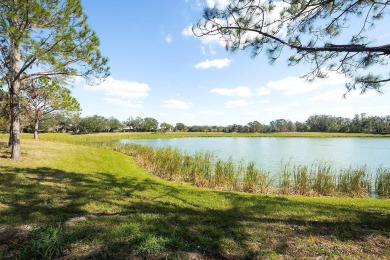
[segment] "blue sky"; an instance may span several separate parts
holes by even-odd
[[[182,122],[188,125],[213,125],[244,124],[256,120],[267,125],[270,121],[280,118],[301,121],[314,114],[329,114],[337,116],[352,117],[356,114],[365,112],[369,115],[390,115],[390,88],[383,88],[384,94],[372,92],[361,95],[357,92],[351,93],[343,100],[342,95],[345,91],[344,85],[348,79],[341,75],[332,75],[328,78],[309,83],[298,77],[309,70],[305,65],[290,67],[286,65],[288,50],[272,67],[264,55],[260,55],[255,59],[250,58],[250,54],[245,52],[228,53],[216,38],[198,38],[191,35],[190,26],[200,18],[203,6],[218,4],[225,4],[229,0],[145,0],[139,1],[113,0],[81,0],[90,25],[95,30],[101,41],[101,52],[110,59],[111,75],[103,84],[96,86],[87,86],[81,81],[76,82],[72,92],[81,104],[83,116],[100,115],[107,117],[113,116],[121,120],[136,116],[156,118],[160,122],[175,123]],[[390,34],[385,29],[378,27],[374,33],[377,42],[389,42]]]

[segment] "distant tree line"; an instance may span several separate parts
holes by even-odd
[[[174,125],[165,122],[159,123],[156,119],[149,117],[131,117],[124,121],[120,121],[114,117],[107,118],[99,115],[80,117],[79,114],[70,114],[58,113],[42,119],[40,130],[42,132],[63,132],[86,133],[111,132],[182,132],[200,132],[253,133],[292,132],[322,132],[347,133],[390,134],[390,116],[368,116],[365,114],[355,115],[353,119],[328,115],[313,115],[303,122],[293,121],[286,119],[279,119],[272,121],[268,124],[263,124],[257,121],[250,122],[245,125],[235,124],[226,126],[208,125],[196,125],[188,126],[181,122]],[[7,108],[1,100],[1,91],[0,93],[0,131],[6,132],[9,126],[7,118]],[[24,132],[34,132],[34,124],[28,116],[21,115],[21,125]]]
[[[260,133],[277,132],[321,132],[344,133],[359,133],[382,134],[390,134],[390,116],[368,116],[364,113],[358,115],[357,113],[353,119],[328,115],[313,115],[303,122],[292,122],[291,120],[283,119],[272,120],[269,125],[263,125],[257,121],[251,122],[246,125],[230,125],[225,128],[225,132],[255,133],[256,132]]]

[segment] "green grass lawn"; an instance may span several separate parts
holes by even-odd
[[[99,138],[95,136],[41,135],[42,139],[50,139],[58,141],[35,141],[27,139],[22,139],[22,160],[16,162],[9,160],[9,150],[5,148],[0,149],[0,258],[60,258],[64,259],[85,258],[103,258],[130,259],[147,257],[161,259],[211,258],[244,259],[315,258],[319,257],[357,259],[355,258],[382,259],[390,258],[390,200],[339,198],[315,198],[254,195],[240,193],[224,192],[195,188],[187,184],[172,183],[157,178],[140,168],[131,157],[112,151],[94,147],[77,145],[65,142],[84,142],[83,138]],[[5,135],[0,136],[0,147],[4,147],[7,140]],[[113,138],[109,135],[100,135],[102,139]]]

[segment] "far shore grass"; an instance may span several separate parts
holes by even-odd
[[[113,133],[83,133],[79,134],[67,133],[40,133],[38,138],[42,140],[57,141],[71,143],[82,143],[105,142],[121,139],[159,139],[180,138],[217,137],[264,137],[287,138],[292,137],[296,138],[300,137],[305,138],[349,138],[347,137],[356,138],[390,138],[390,134],[382,135],[376,134],[354,133],[335,133],[313,132],[286,132],[264,133],[238,133],[208,132],[168,132],[164,133],[158,132],[117,132]],[[32,139],[33,135],[28,133],[21,133],[21,139]],[[0,133],[0,138],[7,139],[9,135],[6,133]]]
[[[309,132],[289,132],[267,133],[233,133],[211,132],[169,132],[165,133],[155,132],[117,132],[115,133],[98,133],[82,134],[60,133],[40,133],[39,138],[43,140],[60,141],[76,143],[103,142],[120,139],[157,139],[182,138],[193,137],[193,138],[202,137],[271,137],[287,138],[291,137],[314,138],[336,138],[340,137],[367,138],[390,138],[390,134],[386,135],[382,135],[358,133],[331,133]],[[28,139],[32,138],[32,134],[21,134],[22,139]],[[8,134],[0,134],[0,138],[7,138]]]
[[[0,258],[73,259],[100,258],[129,259],[186,259],[190,258],[205,259],[333,259],[337,258],[352,259],[390,259],[390,200],[376,199],[257,195],[234,192],[225,192],[193,187],[186,183],[174,183],[159,179],[144,170],[130,156],[106,149],[76,144],[91,141],[145,136],[132,133],[81,135],[57,134],[42,134],[39,141],[30,140],[33,135],[22,135],[22,159],[16,162],[9,159],[9,149],[5,148],[8,135],[0,135]],[[175,138],[182,135],[168,134]],[[142,134],[154,136],[159,134]]]

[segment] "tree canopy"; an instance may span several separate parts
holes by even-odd
[[[308,63],[312,65],[310,71],[305,75],[307,79],[312,80],[316,77],[326,77],[327,72],[334,71],[344,74],[352,79],[346,86],[348,91],[359,88],[364,92],[370,89],[380,91],[381,87],[390,81],[390,75],[389,70],[384,68],[389,60],[390,52],[390,43],[384,44],[377,44],[370,31],[375,26],[387,26],[379,23],[389,13],[390,1],[380,0],[371,1],[327,0],[285,0],[281,1],[269,0],[234,0],[225,8],[205,8],[203,16],[193,28],[195,35],[203,37],[208,36],[219,36],[226,44],[226,48],[231,51],[242,50],[250,50],[253,58],[265,50],[271,64],[279,58],[284,48],[289,48],[293,53],[288,59],[288,65],[295,65],[301,63]]]
[[[69,89],[63,86],[58,82],[52,80],[48,77],[42,77],[37,79],[28,81],[26,88],[22,90],[23,104],[24,108],[34,124],[34,139],[38,139],[39,122],[45,117],[52,116],[56,113],[62,113],[66,114],[79,113],[81,109],[78,101],[73,97],[72,97]]]
[[[134,131],[137,132],[152,132],[157,131],[159,125],[157,120],[153,118],[149,117],[142,118],[140,117],[129,117],[124,123]]]
[[[17,160],[20,156],[20,143],[19,136],[20,128],[19,121],[20,107],[19,100],[21,84],[26,80],[38,78],[43,76],[63,78],[75,76],[82,76],[91,82],[98,78],[106,77],[109,73],[108,60],[102,56],[99,50],[99,39],[87,24],[87,18],[83,11],[80,0],[1,0],[0,5],[0,80],[7,83],[9,95],[11,128],[10,133],[10,143],[12,147],[11,157]]]
[[[3,70],[1,75],[9,84],[13,84],[11,80],[31,78],[54,75],[73,76],[79,75],[91,80],[104,76],[108,76],[109,69],[107,65],[108,60],[102,56],[98,48],[100,43],[96,35],[87,24],[87,18],[83,11],[80,0],[3,0],[0,4],[0,43],[1,50],[0,61]],[[13,75],[5,75],[13,70],[15,55],[12,51],[19,52],[17,74]]]

